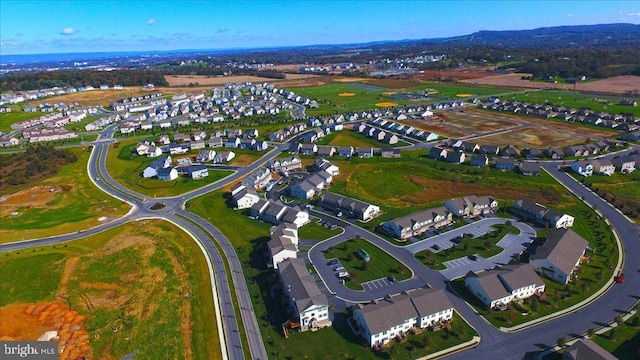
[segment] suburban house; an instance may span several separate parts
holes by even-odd
[[[286,158],[280,159],[276,159],[272,160],[267,163],[268,168],[276,172],[290,171],[293,170],[302,169],[302,164],[301,160],[299,156],[291,156]]]
[[[271,172],[268,168],[264,167],[260,167],[252,172],[249,176],[245,177],[242,181],[242,184],[246,186],[251,186],[255,189],[259,189],[265,187],[268,182],[272,180]]]
[[[485,155],[476,155],[471,158],[470,162],[470,166],[476,167],[480,167],[487,166],[489,161],[487,156]]]
[[[366,203],[352,198],[346,197],[330,192],[325,192],[320,197],[319,205],[325,209],[339,211],[351,217],[358,219],[362,221],[366,221],[376,216],[380,212],[380,208],[378,206]]]
[[[492,213],[498,210],[498,202],[490,196],[481,196],[471,195],[461,198],[450,199],[444,203],[444,207],[457,217],[473,217]]]
[[[190,165],[185,168],[187,169],[181,170],[181,171],[185,173],[191,178],[195,180],[200,179],[201,179],[208,176],[208,169],[206,166],[202,165]]]
[[[354,154],[354,150],[353,147],[349,146],[338,147],[338,155],[344,157],[350,158]]]
[[[374,148],[365,146],[366,147],[358,147],[356,151],[359,158],[369,158],[373,156],[373,149]]]
[[[535,254],[530,256],[530,264],[536,272],[557,282],[562,284],[566,284],[573,279],[575,269],[586,259],[585,254],[588,249],[588,241],[569,229],[558,229],[550,232],[544,244],[536,248]]]
[[[381,229],[398,239],[403,240],[412,236],[416,236],[432,228],[439,228],[447,225],[451,223],[453,219],[452,213],[444,207],[438,207],[418,212],[399,218],[385,222],[381,225]]]
[[[172,160],[170,156],[163,156],[158,158],[148,166],[145,169],[142,174],[143,178],[150,178],[158,175],[158,170],[170,167],[172,163]]]
[[[405,337],[407,332],[413,328],[438,328],[451,320],[454,312],[453,306],[443,290],[420,289],[405,291],[396,295],[388,295],[379,300],[373,300],[366,305],[358,304],[354,312],[353,318],[356,324],[355,326],[358,333],[364,337],[370,347],[380,349],[397,337],[401,338]]]
[[[399,158],[401,155],[401,150],[390,146],[383,146],[381,149],[380,153],[381,157],[386,158]]]
[[[543,154],[548,158],[556,160],[558,159],[562,159],[564,157],[564,153],[561,149],[555,148],[548,148],[544,150],[543,149]]]
[[[514,169],[515,165],[515,160],[512,158],[501,158],[503,157],[496,159],[496,165],[495,165],[497,170],[506,171],[511,171]]]
[[[205,143],[206,146],[211,148],[222,147],[224,143],[222,138],[220,137],[212,137],[207,141]]]
[[[260,199],[256,193],[254,187],[247,187],[241,183],[237,183],[231,190],[232,200],[235,209],[241,209],[250,208]]]
[[[544,292],[545,288],[545,284],[532,267],[527,264],[509,264],[493,270],[476,273],[470,271],[465,275],[464,282],[466,288],[485,305],[492,309],[503,307],[513,301],[519,301]]]
[[[298,247],[298,231],[296,226],[291,224],[284,223],[277,226],[273,226],[270,230],[271,238],[267,243],[270,254],[270,267],[277,269],[279,263],[288,258],[296,258]]]
[[[536,160],[540,159],[545,155],[537,148],[528,148],[523,150],[522,154],[526,159],[531,160]]]
[[[317,152],[318,156],[326,157],[330,157],[334,155],[337,151],[335,147],[333,146],[318,146],[318,150]]]
[[[573,226],[574,217],[556,210],[547,207],[527,199],[521,199],[514,202],[512,209],[515,214],[524,220],[532,220],[540,224],[544,225],[548,224],[550,228],[565,228]]]
[[[589,339],[578,339],[577,341],[565,349],[563,353],[562,360],[618,360],[618,358]]]
[[[612,162],[612,161],[607,159],[601,158],[603,159],[599,159],[591,161],[591,165],[593,166],[593,171],[598,174],[612,175],[615,171],[615,167]]]
[[[299,153],[301,154],[308,155],[314,155],[317,151],[318,148],[316,144],[310,143],[312,144],[301,144],[299,149]]]
[[[309,214],[305,211],[301,211],[262,199],[260,199],[251,206],[251,216],[276,225],[283,223],[288,223],[296,225],[298,229],[309,222]]]
[[[442,159],[446,159],[446,158],[448,154],[447,150],[438,148],[436,147],[431,147],[429,151],[428,157],[434,159],[440,160]]]
[[[214,162],[217,163],[228,162],[235,158],[235,153],[232,151],[220,151],[215,155]]]
[[[572,163],[571,168],[573,171],[577,173],[586,177],[591,176],[593,172],[593,167],[589,161],[583,160],[577,160]]]
[[[634,171],[635,169],[636,164],[635,159],[630,156],[623,156],[621,157],[617,157],[613,159],[612,158],[612,163],[615,167],[615,170],[620,172],[623,173],[630,173]]]
[[[278,266],[280,281],[283,291],[283,296],[286,300],[285,308],[290,318],[290,326],[295,329],[298,328],[302,331],[314,330],[318,328],[331,327],[331,322],[329,319],[329,306],[326,295],[322,294],[316,283],[315,279],[309,272],[303,259],[289,258],[280,262]]]
[[[446,156],[445,161],[450,163],[461,164],[465,162],[466,158],[466,156],[464,152],[454,151],[453,152],[449,152]]]
[[[500,149],[498,146],[490,145],[481,145],[478,152],[481,154],[490,155],[494,155],[492,156],[498,155]]]
[[[206,162],[213,161],[215,157],[216,153],[214,150],[201,150],[196,157],[196,161],[201,162]]]
[[[321,171],[321,170],[325,171],[330,174],[330,175],[335,176],[339,175],[339,167],[334,165],[330,162],[325,159],[319,158],[314,160],[313,166],[316,170]]]
[[[308,200],[312,199],[315,194],[321,191],[309,181],[303,181],[291,187],[290,191],[290,195],[295,198],[304,199]]]
[[[520,157],[520,152],[518,149],[511,145],[509,145],[502,149],[501,153],[501,156],[506,157],[515,158]]]
[[[168,167],[166,168],[161,168],[157,170],[157,177],[159,180],[170,181],[174,180],[178,178],[178,173],[176,169],[172,167]]]
[[[526,176],[535,176],[540,175],[541,171],[541,167],[539,163],[535,162],[523,162],[519,164],[519,168],[521,173]]]

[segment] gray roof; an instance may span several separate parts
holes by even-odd
[[[506,265],[498,269],[476,273],[471,272],[467,273],[466,277],[476,277],[480,285],[485,290],[491,302],[505,297],[511,295],[512,291],[524,287],[529,286],[534,284],[538,286],[543,285],[543,281],[529,265],[523,264],[516,264],[512,265]]]
[[[313,305],[321,305],[328,306],[327,298],[322,294],[313,277],[309,272],[306,267],[304,260],[295,258],[291,258],[283,260],[278,266],[283,285],[285,291],[296,305],[299,312],[303,311]]]
[[[578,234],[569,229],[559,229],[550,232],[545,243],[541,246],[537,247],[536,252],[532,259],[546,259],[566,274],[570,274],[581,256],[583,255],[584,251],[588,246],[588,242]]]
[[[403,322],[407,319],[427,316],[453,307],[449,301],[443,290],[422,289],[418,289],[410,292],[406,292],[393,296],[387,296],[382,299],[363,306],[356,310],[362,313],[371,334],[379,333],[399,324]]]
[[[598,345],[594,342],[588,339],[580,339],[566,349],[565,352],[570,355],[572,359],[577,360],[617,360],[619,359]]]

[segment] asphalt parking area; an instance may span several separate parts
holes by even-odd
[[[365,290],[374,290],[390,286],[391,282],[384,278],[379,278],[381,279],[378,279],[362,283],[362,285]]]
[[[461,257],[463,258],[460,258],[444,262],[443,265],[445,265],[448,269],[452,269],[463,266],[467,266],[475,261],[473,261],[465,257]]]

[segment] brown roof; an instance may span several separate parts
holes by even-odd
[[[580,339],[565,350],[565,353],[568,354],[570,359],[577,360],[617,360],[618,358],[611,354],[601,347],[592,341],[587,339],[586,340]]]

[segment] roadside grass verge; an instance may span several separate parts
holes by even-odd
[[[10,188],[1,195],[9,198],[14,193],[17,199],[0,203],[2,213],[0,233],[0,243],[58,235],[77,231],[99,225],[105,220],[110,220],[125,214],[129,209],[129,205],[104,193],[93,184],[87,173],[87,163],[90,153],[84,147],[68,149],[77,156],[77,161],[65,166],[56,174],[41,181]],[[37,186],[56,188],[52,199],[42,204],[34,204],[31,197],[32,191]]]
[[[502,252],[504,250],[496,245],[502,238],[508,234],[519,234],[519,230],[513,226],[508,226],[504,224],[499,224],[491,226],[496,230],[475,238],[467,236],[460,240],[460,244],[454,244],[451,248],[445,249],[436,253],[428,249],[415,254],[416,259],[432,270],[443,270],[447,268],[443,263],[447,261],[476,254],[485,258],[489,258]]]
[[[137,350],[140,357],[147,358],[184,357],[220,359],[222,355],[219,342],[208,268],[204,257],[192,238],[170,223],[159,221],[143,221],[129,223],[96,235],[66,243],[4,253],[0,254],[0,270],[4,276],[0,277],[0,305],[61,301],[59,294],[68,296],[70,307],[86,317],[84,328],[88,331],[95,358],[120,358]],[[93,306],[85,306],[87,297]],[[119,328],[116,333],[111,328]]]
[[[599,195],[638,223],[640,219],[640,171],[635,171],[629,174],[614,173],[610,176],[602,175],[596,175],[586,178],[571,171],[566,172],[578,181],[584,184]]]
[[[300,239],[309,239],[321,241],[332,237],[341,233],[342,229],[338,227],[332,230],[323,226],[317,222],[312,220],[311,222],[298,229],[298,234]]]
[[[358,238],[354,238],[329,248],[323,252],[325,259],[337,258],[350,276],[349,281],[345,281],[345,286],[354,290],[363,290],[362,283],[390,276],[394,276],[397,281],[405,280],[411,277],[411,271],[399,261],[376,246],[365,240]],[[366,262],[358,257],[356,254],[360,248],[368,253],[371,258],[371,262]]]

